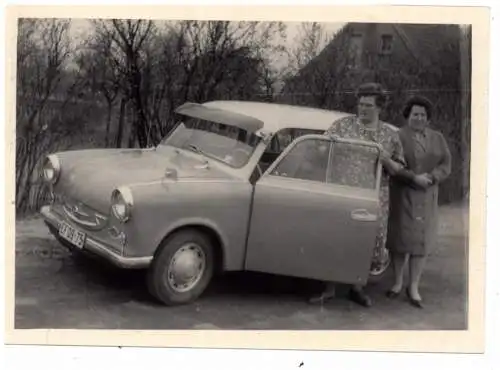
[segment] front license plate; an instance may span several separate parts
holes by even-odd
[[[59,228],[59,235],[80,249],[82,249],[84,245],[86,236],[85,233],[79,231],[72,227],[66,223],[62,222]]]

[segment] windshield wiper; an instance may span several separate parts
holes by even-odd
[[[207,154],[196,146],[197,145],[189,144],[185,147],[192,151],[203,156],[204,156],[204,166],[208,166],[205,168],[208,168],[209,162],[207,158],[208,157],[210,157],[211,156]]]
[[[194,144],[191,144],[187,145],[187,148],[194,152],[199,153],[197,154],[205,155],[205,153],[195,145]]]

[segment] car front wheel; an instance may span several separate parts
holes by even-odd
[[[204,292],[212,277],[214,270],[214,255],[212,242],[205,234],[193,229],[189,229],[178,232],[167,238],[156,255],[148,272],[148,287],[151,294],[166,305],[179,305],[193,302]]]

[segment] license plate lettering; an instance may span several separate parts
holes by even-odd
[[[84,233],[77,230],[66,223],[62,222],[59,229],[59,234],[60,236],[74,245],[79,248],[82,249],[84,245],[86,236]]]

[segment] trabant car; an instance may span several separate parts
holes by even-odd
[[[381,168],[379,161],[380,147],[374,143],[331,137],[323,134],[333,122],[349,115],[342,112],[262,102],[216,101],[202,104],[186,103],[177,109],[178,124],[156,147],[149,148],[69,150],[48,155],[43,166],[43,176],[51,194],[50,199],[40,210],[51,233],[66,247],[96,256],[122,268],[147,269],[147,285],[151,294],[166,305],[186,304],[195,300],[202,294],[215,274],[228,271],[251,271],[350,284],[368,281],[377,230]],[[366,183],[349,183],[343,174],[352,169],[352,157],[363,155],[363,168],[353,168],[368,174]]]

